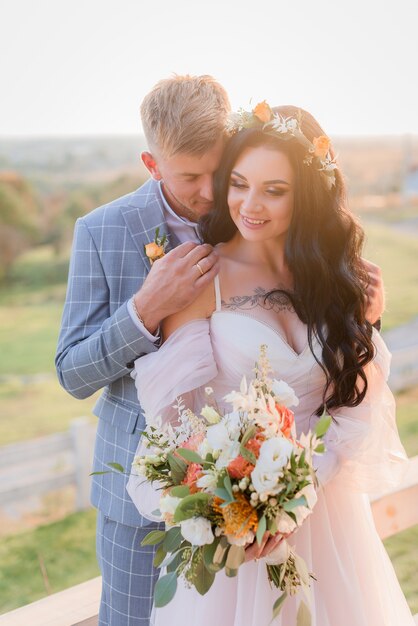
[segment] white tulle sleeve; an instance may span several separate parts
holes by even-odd
[[[387,384],[389,372],[391,356],[383,340],[378,332],[374,330],[373,339],[376,349],[375,358],[366,368],[368,388],[365,398],[359,406],[351,408],[344,407],[333,413],[334,419],[325,437],[326,453],[315,460],[319,482],[323,485],[336,476],[354,490],[369,493],[377,493],[391,488],[398,484],[407,469],[407,457],[399,437],[396,422],[395,400]]]
[[[180,396],[185,407],[198,411],[205,405],[205,388],[217,374],[209,332],[209,320],[201,319],[191,321],[177,329],[160,348],[157,352],[150,353],[136,360],[134,370],[132,374],[138,394],[138,398],[145,415],[146,423],[151,421],[160,416],[164,422],[177,422],[178,412],[173,406]],[[158,484],[152,485],[141,476],[131,474],[127,486],[128,493],[141,515],[153,521],[160,521],[160,517],[152,513],[158,508],[160,493]],[[135,455],[141,455],[146,453],[145,445],[141,439]]]

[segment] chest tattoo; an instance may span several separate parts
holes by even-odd
[[[276,292],[271,294],[262,287],[257,287],[255,290],[253,295],[235,296],[232,297],[227,301],[222,300],[222,309],[233,311],[238,310],[251,310],[258,306],[266,310],[277,312],[285,311],[294,312],[292,304],[287,296],[281,293]]]

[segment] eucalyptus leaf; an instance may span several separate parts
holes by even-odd
[[[145,536],[141,543],[141,546],[154,545],[155,545],[163,541],[166,535],[166,531],[158,530],[153,530]]]
[[[165,536],[163,543],[164,549],[168,552],[172,552],[176,551],[182,542],[183,541],[183,537],[181,533],[181,529],[178,525],[167,530]]]
[[[124,467],[118,463],[114,462],[109,462],[105,464],[120,473],[125,473]]]
[[[177,455],[178,454],[183,458],[190,462],[195,463],[202,465],[204,461],[199,454],[198,455],[195,451],[185,448],[180,448],[176,450]]]
[[[227,475],[224,478],[224,485],[226,490],[227,490],[229,497],[233,502],[235,499],[232,489],[232,485],[231,480],[229,474],[225,474]]]
[[[311,614],[309,609],[306,604],[302,600],[300,603],[299,608],[297,614],[297,621],[296,626],[311,626]]]
[[[256,535],[256,539],[259,546],[260,546],[263,538],[266,531],[267,523],[265,515],[263,515],[259,521],[257,530]]]
[[[298,554],[294,554],[295,565],[299,575],[301,579],[305,585],[309,586],[310,579],[309,572],[308,568],[305,562]]]
[[[207,544],[203,546],[202,553],[202,557],[206,568],[210,571],[215,572],[219,571],[223,567],[219,564],[214,564],[214,557],[217,549],[220,542],[220,538],[216,538],[211,544]]]
[[[250,463],[254,465],[256,465],[257,461],[257,459],[253,452],[249,450],[242,445],[240,447],[240,453],[242,457]]]
[[[157,549],[155,553],[153,563],[154,567],[159,568],[161,564],[164,560],[167,554],[164,548],[162,543]]]
[[[245,561],[245,547],[241,546],[231,545],[230,550],[229,548],[228,554],[225,565],[226,569],[234,570],[238,570],[239,566]]]
[[[193,582],[196,589],[200,595],[205,595],[209,590],[213,583],[215,579],[215,573],[208,570],[202,559],[195,568],[193,578]]]
[[[166,605],[171,601],[175,594],[177,587],[177,576],[176,572],[171,572],[159,578],[155,586],[154,599],[154,603],[157,608],[160,608]]]
[[[211,496],[210,494],[202,492],[197,492],[197,493],[184,497],[179,504],[178,504],[174,514],[174,522],[177,523],[193,517],[198,516],[204,511]]]
[[[300,506],[307,506],[307,501],[305,496],[301,496],[301,497],[295,499],[284,503],[282,508],[286,511],[291,511],[297,507]]]
[[[167,460],[169,464],[171,472],[172,477],[175,483],[180,484],[184,478],[187,469],[187,465],[185,461],[171,453],[167,454]]]
[[[238,573],[238,569],[232,569],[225,566],[225,572],[226,576],[232,578],[232,577],[236,577]]]
[[[328,430],[330,426],[331,422],[331,418],[330,416],[323,413],[319,420],[315,426],[314,431],[317,437],[323,437],[323,436]]]
[[[241,441],[241,445],[244,446],[248,443],[249,440],[253,438],[256,433],[256,428],[255,426],[252,426],[248,427],[243,436]]]
[[[227,553],[229,548],[229,544],[225,537],[222,537],[215,551],[213,558],[213,562],[215,566],[223,567],[225,563],[227,557]]]
[[[278,615],[279,615],[282,608],[284,602],[287,597],[287,592],[284,592],[275,602],[273,606],[273,613],[272,622],[271,620],[270,625]]]
[[[190,495],[190,490],[188,486],[186,485],[179,485],[172,487],[170,490],[170,496],[181,498],[186,497],[184,496]]]

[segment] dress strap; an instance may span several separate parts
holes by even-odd
[[[216,311],[220,311],[221,309],[221,295],[220,288],[219,275],[217,274],[214,279],[215,293],[216,307]]]

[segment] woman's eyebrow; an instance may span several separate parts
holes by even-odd
[[[288,185],[290,184],[286,181],[281,179],[275,179],[273,180],[264,181],[263,183],[264,185],[275,184],[283,184]],[[238,173],[237,171],[233,170],[230,175],[234,175],[245,181],[247,180],[244,176]]]

